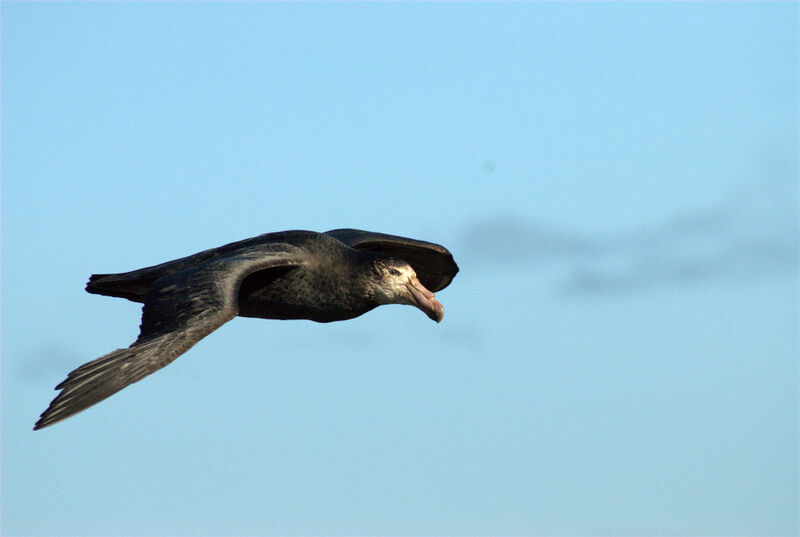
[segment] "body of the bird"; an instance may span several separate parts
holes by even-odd
[[[380,305],[362,281],[351,274],[356,266],[367,265],[373,261],[374,254],[350,249],[335,254],[339,259],[332,258],[297,269],[276,268],[258,272],[247,277],[242,283],[239,295],[239,316],[269,319],[306,319],[318,322],[329,322],[349,319],[359,316]],[[334,268],[328,265],[335,262]]]
[[[89,293],[125,298],[144,304],[139,338],[129,347],[117,350],[77,368],[56,388],[62,390],[37,422],[35,429],[45,427],[83,410],[166,365],[218,327],[237,316],[271,319],[309,319],[320,323],[354,318],[382,304],[397,303],[414,305],[438,322],[442,319],[443,309],[432,293],[447,286],[458,270],[450,252],[440,245],[396,236],[351,229],[339,229],[327,232],[291,231],[264,234],[154,266],[125,273],[93,275],[86,287]]]

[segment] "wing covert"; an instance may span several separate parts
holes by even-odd
[[[437,292],[446,287],[457,273],[459,269],[448,249],[438,244],[399,236],[354,229],[335,229],[325,233],[353,248],[362,249],[383,253],[407,261],[414,269],[419,279],[425,287],[433,292]]]

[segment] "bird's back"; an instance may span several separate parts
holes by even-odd
[[[272,243],[284,243],[297,246],[313,241],[331,239],[323,234],[310,231],[295,230],[263,234],[255,237],[238,241],[181,258],[156,265],[124,273],[108,274],[92,274],[86,287],[86,292],[108,296],[124,298],[137,302],[144,302],[147,291],[155,281],[166,275],[192,267],[216,258],[234,255],[237,251],[261,244]]]

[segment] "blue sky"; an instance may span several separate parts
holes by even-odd
[[[798,531],[798,5],[794,3],[233,3],[2,3],[2,531],[4,535],[796,535]],[[340,324],[236,319],[209,336],[175,363],[68,421],[34,433],[31,427],[69,370],[136,339],[140,306],[83,292],[89,274],[133,270],[271,230],[353,227],[422,238],[450,247],[462,271],[439,296],[447,313],[439,326],[411,307],[390,306]]]

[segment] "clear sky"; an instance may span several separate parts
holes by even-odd
[[[42,3],[2,3],[2,533],[9,536],[224,535],[798,535],[798,3],[790,3]],[[462,271],[439,296],[447,313],[439,326],[411,307],[388,306],[341,324],[237,319],[213,333],[175,363],[72,419],[38,432],[30,430],[69,370],[136,339],[140,305],[83,292],[90,273],[129,271],[272,230],[353,227],[426,239],[450,247]]]

